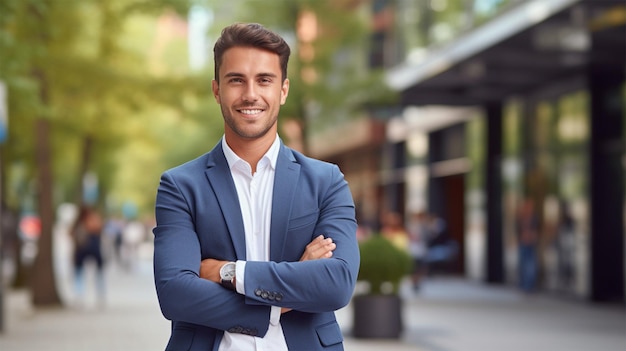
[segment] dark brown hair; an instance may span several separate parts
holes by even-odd
[[[222,64],[222,59],[225,52],[229,49],[235,47],[252,47],[268,51],[277,54],[279,57],[283,82],[287,76],[287,68],[290,52],[290,48],[282,37],[257,23],[236,23],[224,28],[214,46],[215,80],[219,82],[219,70]]]

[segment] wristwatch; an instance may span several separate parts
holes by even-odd
[[[231,290],[235,290],[234,282],[236,269],[236,262],[228,262],[220,268],[221,285],[226,288]]]

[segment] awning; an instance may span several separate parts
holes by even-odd
[[[589,62],[594,61],[622,70],[626,67],[623,48],[616,50],[616,56],[592,50],[591,39],[594,31],[602,31],[609,36],[608,44],[618,49],[626,47],[626,33],[624,24],[626,16],[626,3],[622,0],[528,0],[502,14],[491,21],[461,36],[444,47],[433,51],[419,62],[407,62],[389,70],[386,76],[387,82],[392,88],[402,92],[402,105],[474,105],[492,101],[498,101],[515,94],[525,92],[553,81],[575,76],[584,77]],[[607,39],[603,38],[603,45],[607,45]]]

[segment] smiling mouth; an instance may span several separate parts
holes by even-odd
[[[253,115],[258,114],[264,111],[261,109],[240,109],[239,112],[245,115]]]

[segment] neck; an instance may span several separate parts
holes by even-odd
[[[273,143],[276,137],[276,133],[267,133],[269,134],[261,138],[253,139],[231,138],[226,133],[226,141],[235,154],[245,161],[251,166],[252,174],[256,173],[256,168],[259,161],[267,152]]]

